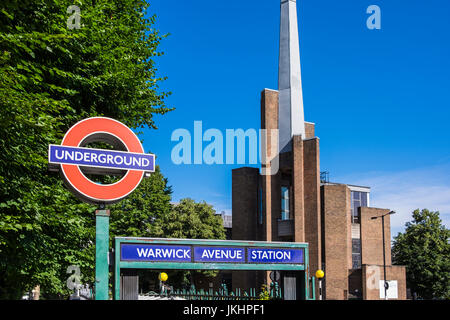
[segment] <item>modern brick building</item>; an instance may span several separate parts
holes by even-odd
[[[319,139],[315,134],[315,123],[304,122],[296,5],[296,0],[281,0],[279,73],[278,90],[264,89],[261,94],[261,129],[278,129],[279,137],[276,156],[265,164],[260,168],[267,172],[274,168],[272,175],[261,175],[258,168],[244,167],[232,170],[232,208],[233,218],[232,239],[237,240],[282,241],[305,242],[309,244],[309,274],[313,275],[317,269],[324,269],[323,294],[324,299],[347,299],[351,298],[380,299],[380,292],[385,290],[379,286],[383,276],[383,245],[381,220],[371,218],[385,214],[390,210],[370,207],[370,188],[321,181]],[[397,299],[406,299],[405,268],[401,266],[392,266],[391,262],[389,214],[385,218],[385,257],[387,268],[387,280],[392,280],[391,285],[397,287]],[[233,287],[257,287],[269,281],[267,272],[233,274]],[[294,274],[283,274],[282,285],[286,291],[288,286],[311,285],[298,283]],[[266,149],[271,150],[270,139]]]

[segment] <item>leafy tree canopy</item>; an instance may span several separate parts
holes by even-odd
[[[110,226],[111,242],[114,236],[143,237],[154,237],[160,229],[155,225],[171,211],[171,198],[172,190],[168,183],[167,179],[161,173],[159,166],[157,166],[155,172],[143,180],[137,190],[128,197],[111,207],[111,222]]]
[[[68,292],[65,281],[68,276],[65,272],[69,265],[79,265],[87,283],[93,280],[93,244],[95,237],[93,207],[79,202],[63,186],[59,177],[47,171],[47,151],[49,143],[59,144],[68,128],[83,118],[102,115],[114,118],[133,128],[149,127],[156,128],[153,118],[153,114],[163,114],[171,110],[163,102],[169,93],[160,91],[159,84],[163,78],[158,76],[154,60],[159,55],[158,46],[163,37],[154,27],[155,16],[145,16],[148,5],[144,0],[94,0],[90,1],[68,0],[5,0],[0,2],[0,156],[0,298],[19,298],[23,292],[39,284],[42,291],[50,297]],[[77,5],[81,11],[80,29],[69,29],[67,22],[70,15],[66,9],[71,5]],[[151,188],[152,182],[147,182],[141,189]],[[159,189],[163,198],[168,190]],[[116,229],[126,232],[125,226]]]
[[[161,217],[155,224],[155,236],[170,238],[206,239],[225,239],[225,231],[221,217],[215,214],[213,207],[205,202],[196,202],[191,199],[187,198],[181,200],[178,204],[174,205],[172,210],[167,214]]]
[[[450,230],[443,225],[438,213],[424,209],[420,211],[417,209],[412,213],[413,221],[406,223],[406,229],[404,233],[400,233],[395,237],[392,252],[394,264],[406,265],[407,286],[421,298],[425,299],[440,298],[450,299],[450,246],[449,242],[450,234]]]
[[[175,204],[170,212],[159,219],[155,221],[154,236],[165,238],[207,239],[226,239],[222,218],[215,214],[213,207],[205,202],[196,202],[190,198],[186,198],[181,200],[178,204]],[[209,278],[214,278],[218,273],[217,271],[175,272],[168,271],[172,285],[179,286],[195,283],[195,278],[199,276]]]

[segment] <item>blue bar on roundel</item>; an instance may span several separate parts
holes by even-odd
[[[303,249],[284,249],[252,248],[248,248],[248,263],[281,263],[300,264],[304,264],[304,253]]]
[[[106,168],[124,170],[136,170],[154,172],[155,158],[153,154],[138,153],[134,153],[123,151],[77,147],[54,145],[49,145],[49,163],[58,164],[71,164],[89,167]]]
[[[194,248],[194,262],[226,262],[245,263],[245,248],[235,247],[207,247],[199,246]]]
[[[122,244],[121,247],[120,257],[121,261],[135,261],[158,262],[191,262],[191,246],[158,245],[135,244]]]

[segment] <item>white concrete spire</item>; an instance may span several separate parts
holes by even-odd
[[[303,102],[302,92],[298,30],[296,0],[281,0],[280,35],[279,58],[278,91],[279,89],[279,116],[278,120],[279,130],[279,150],[282,151],[290,141],[293,135],[302,135],[303,139],[305,138],[305,132]]]

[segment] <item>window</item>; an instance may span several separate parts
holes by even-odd
[[[289,187],[285,186],[282,186],[281,189],[281,219],[284,220],[289,220],[290,218],[290,212],[289,203],[290,199],[289,194]]]
[[[368,199],[368,193],[364,192],[359,193],[361,194],[361,206],[363,207],[367,207],[368,205],[367,201]]]
[[[352,253],[360,253],[361,251],[361,243],[360,239],[358,239],[352,238]]]
[[[352,269],[361,269],[361,254],[352,254]]]
[[[352,238],[352,269],[360,269],[361,267],[361,240]]]
[[[351,207],[352,223],[360,223],[359,219],[358,208],[361,207],[366,207],[368,203],[368,194],[369,193],[365,192],[352,191],[351,194]]]

